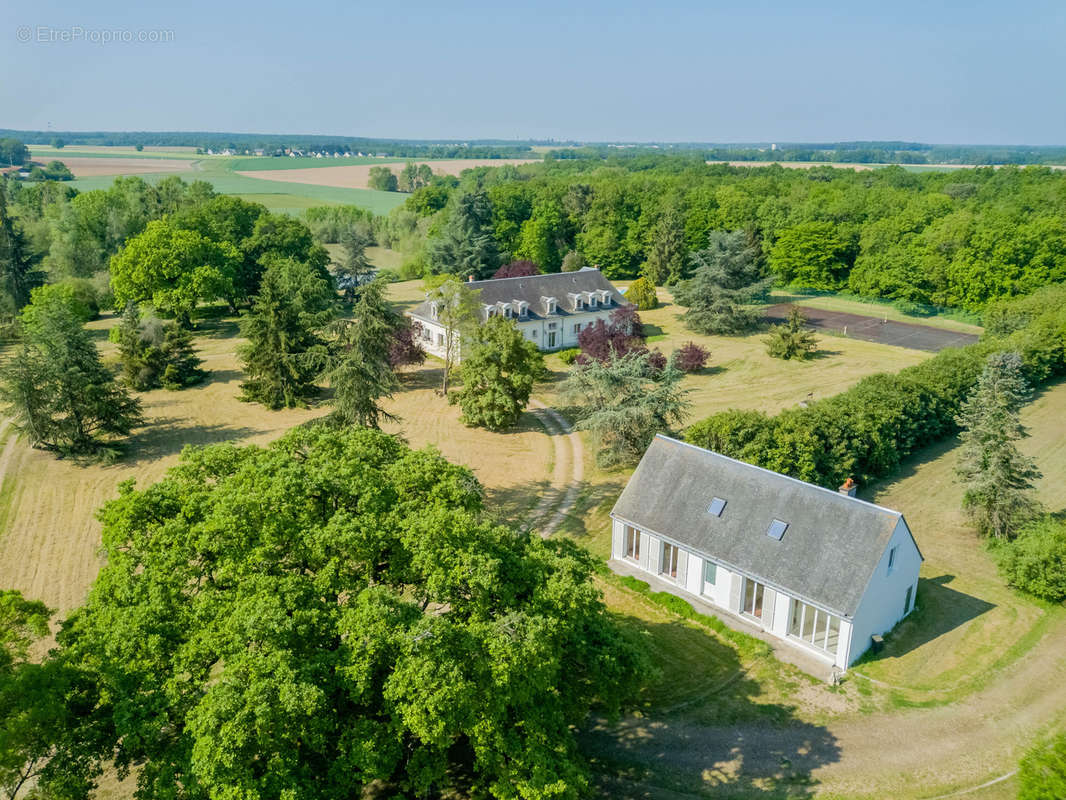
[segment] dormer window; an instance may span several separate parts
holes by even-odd
[[[430,314],[433,319],[437,319],[439,316],[439,303],[433,300],[430,304]]]
[[[596,308],[597,304],[597,296],[593,293],[588,293],[588,303],[590,308]]]
[[[612,298],[609,292],[605,290],[599,290],[597,294],[601,303],[605,306],[610,306]]]
[[[528,315],[528,302],[516,300],[512,302],[512,306],[516,309],[516,313],[519,318],[526,318]]]
[[[549,315],[556,313],[557,301],[556,297],[542,297],[541,300],[544,305],[546,314]]]

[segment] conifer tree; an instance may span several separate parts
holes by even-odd
[[[456,275],[463,279],[470,277],[477,279],[489,278],[500,265],[499,247],[495,237],[491,202],[484,190],[459,195],[455,200],[439,236],[430,240],[427,252],[431,267],[435,273],[448,273]]]
[[[764,340],[767,345],[768,354],[772,357],[787,360],[806,360],[814,356],[818,347],[817,339],[811,330],[806,327],[807,318],[798,307],[792,306],[789,311],[787,322],[772,327],[771,332]]]
[[[252,307],[241,320],[241,331],[249,342],[239,350],[249,378],[241,385],[243,398],[261,403],[271,409],[301,406],[317,393],[315,381],[327,362],[327,350],[321,332],[332,316],[336,298],[329,281],[313,266],[291,259],[273,260],[263,276],[261,287]]]
[[[9,302],[8,314],[13,314],[30,302],[30,294],[32,289],[43,284],[44,274],[36,268],[34,261],[29,252],[22,232],[16,225],[8,210],[4,188],[0,184],[0,296],[6,295]]]
[[[192,342],[192,333],[171,321],[161,320],[153,316],[143,317],[138,306],[131,302],[126,308],[121,323],[115,330],[124,380],[132,388],[143,391],[161,387],[172,390],[182,389],[202,381],[207,374],[199,366],[204,362],[196,355]]]
[[[1021,358],[1017,353],[1002,352],[990,355],[973,392],[963,404],[956,420],[961,428],[962,449],[956,472],[965,489],[963,506],[980,533],[1002,539],[1013,538],[1021,526],[1036,514],[1039,506],[1032,496],[1033,481],[1041,476],[1033,461],[1019,451],[1017,443],[1029,434],[1019,418],[1020,408],[1029,396],[1029,389],[1023,374]]]
[[[42,295],[42,306],[32,308],[33,314],[24,313],[22,342],[11,359],[0,368],[0,398],[14,417],[16,427],[27,436],[32,446],[74,455],[114,455],[103,437],[126,436],[141,420],[140,403],[117,384],[101,362],[96,346],[69,305],[53,295]]]
[[[386,299],[383,281],[375,281],[363,287],[354,306],[352,319],[338,320],[333,327],[334,338],[330,343],[330,361],[325,375],[333,390],[331,420],[338,424],[379,428],[381,420],[396,419],[379,405],[380,399],[390,397],[399,384],[390,360],[394,334],[405,322]]]
[[[707,248],[692,254],[693,276],[680,284],[675,294],[676,301],[689,309],[681,316],[687,327],[694,331],[707,334],[737,334],[747,331],[756,324],[760,311],[752,305],[764,299],[773,279],[765,275],[758,246],[750,240],[748,234],[742,231],[730,232],[715,232],[710,235]]]

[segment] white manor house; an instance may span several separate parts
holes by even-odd
[[[870,647],[875,637],[885,634],[914,609],[922,556],[902,514],[856,498],[853,481],[835,492],[661,435],[652,442],[611,512],[613,531],[610,566],[618,573],[636,576],[688,600],[695,608],[724,618],[735,617],[806,657],[797,663],[821,663],[821,670],[844,671]]]
[[[478,293],[481,323],[494,316],[502,316],[513,320],[525,338],[534,342],[542,352],[577,347],[579,332],[601,319],[606,321],[612,312],[629,304],[622,295],[598,269],[586,267],[575,272],[555,273],[532,276],[467,282],[466,286]],[[440,357],[445,357],[446,328],[439,319],[437,303],[428,299],[406,313],[419,325],[422,345],[428,352]]]

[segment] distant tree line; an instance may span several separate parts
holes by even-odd
[[[642,154],[601,159],[555,159],[536,164],[468,169],[455,184],[435,181],[415,191],[402,208],[389,214],[390,223],[407,229],[407,276],[445,272],[485,279],[510,260],[528,259],[548,273],[578,261],[599,266],[609,278],[629,280],[643,275],[656,285],[673,285],[692,277],[698,265],[693,255],[707,248],[716,234],[741,231],[754,249],[755,267],[779,283],[820,291],[840,291],[892,300],[915,312],[929,305],[978,310],[997,298],[1025,295],[1046,284],[1066,279],[1066,174],[1043,167],[908,172],[898,166],[863,172],[822,167],[801,170],[707,165],[698,156]]]
[[[228,149],[238,151],[262,149],[271,152],[286,149],[338,152],[360,152],[394,157],[429,158],[481,158],[536,157],[532,153],[533,142],[512,142],[501,140],[436,141],[430,140],[404,140],[310,135],[252,134],[217,132],[133,132],[21,131],[0,129],[0,137],[12,138],[31,145],[49,145],[58,140],[66,146],[121,146],[196,147],[215,150]]]

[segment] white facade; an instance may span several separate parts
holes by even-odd
[[[595,309],[539,318],[524,319],[520,316],[509,316],[525,339],[534,342],[541,351],[551,351],[578,347],[578,333],[601,319],[606,323],[611,313],[618,309],[617,305],[599,306]],[[445,358],[446,336],[446,327],[441,323],[419,316],[414,319],[420,328],[420,342],[426,351],[441,358]],[[453,346],[457,355],[461,349],[458,345],[459,334],[455,333],[456,342]]]
[[[791,593],[787,587],[771,585],[758,576],[743,573],[660,533],[644,530],[619,518],[613,519],[611,556],[615,559],[676,585],[680,596],[690,595],[741,618],[768,633],[844,671],[870,647],[872,635],[886,633],[914,608],[921,557],[902,516],[870,580],[857,611],[851,619]]]

